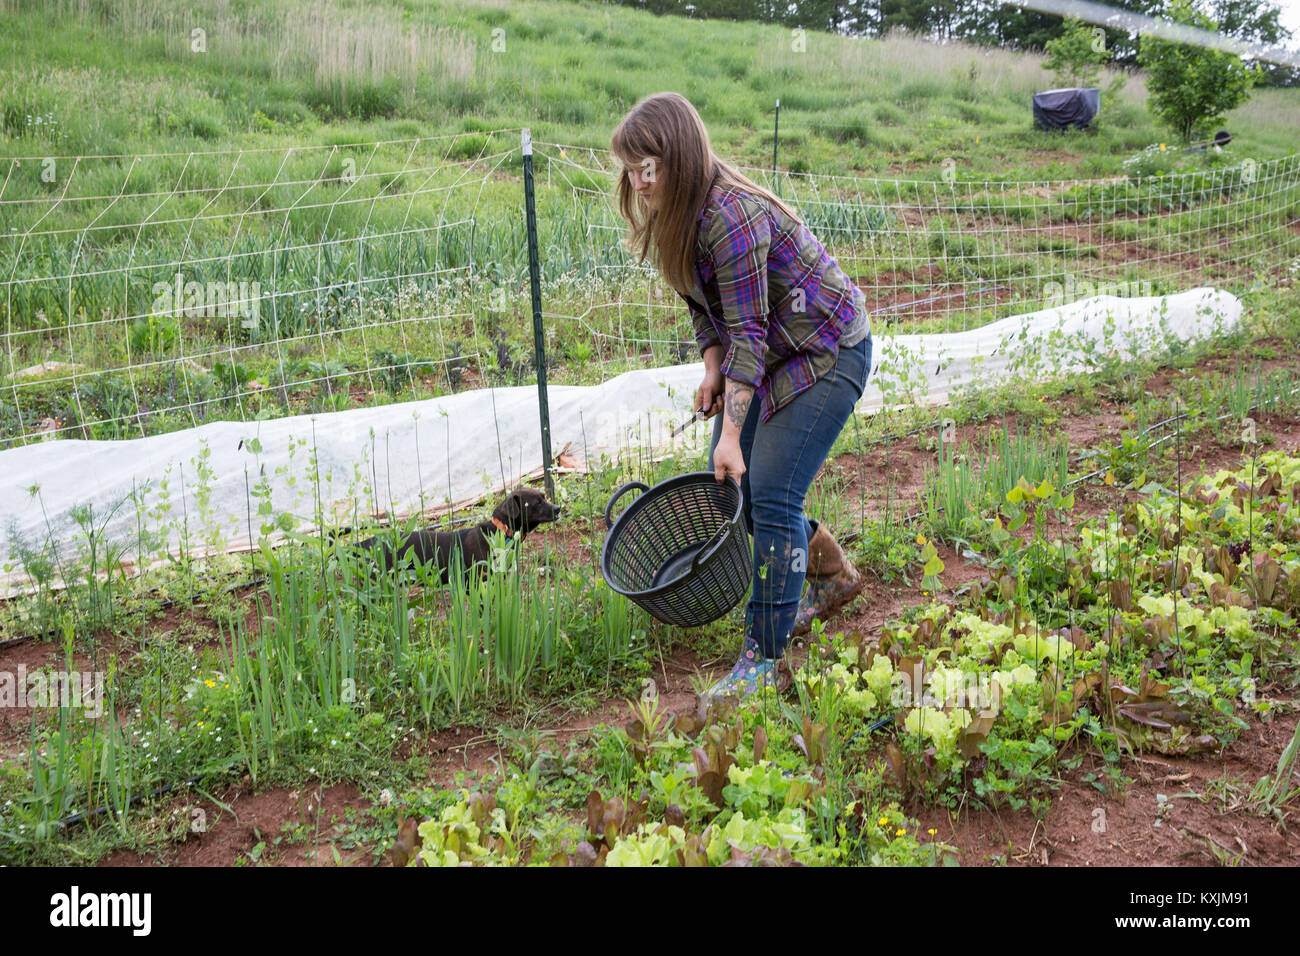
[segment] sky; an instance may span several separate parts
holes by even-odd
[[[1300,48],[1300,0],[1278,0],[1278,5],[1283,9],[1279,19],[1281,24],[1292,31],[1293,37],[1285,44],[1292,49]]]

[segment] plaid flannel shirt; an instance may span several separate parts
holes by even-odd
[[[856,316],[858,289],[807,228],[761,198],[715,183],[700,214],[696,257],[698,284],[692,296],[680,294],[689,306],[700,352],[719,344],[727,349],[720,367],[725,377],[753,385],[763,423],[836,365],[840,334]]]

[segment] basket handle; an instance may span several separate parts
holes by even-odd
[[[613,521],[612,516],[612,510],[616,501],[630,490],[639,489],[643,492],[650,491],[649,486],[637,481],[632,481],[619,488],[610,499],[606,507],[604,515],[607,527],[607,530],[612,528]]]
[[[725,541],[731,530],[731,525],[727,524],[712,535],[709,540],[696,554],[692,560],[692,573],[696,573],[699,569],[700,564],[714,553]]]
[[[698,571],[700,563],[713,554],[726,540],[733,526],[729,523],[723,525],[696,554],[692,561],[692,573]],[[739,483],[728,474],[723,480],[734,489],[737,496],[741,494]]]

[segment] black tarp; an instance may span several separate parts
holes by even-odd
[[[1081,129],[1088,126],[1099,109],[1099,90],[1095,88],[1073,88],[1047,91],[1033,95],[1033,114],[1036,125],[1049,129],[1065,129],[1072,125]]]

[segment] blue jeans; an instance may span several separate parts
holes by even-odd
[[[753,401],[738,437],[746,469],[741,481],[745,523],[754,540],[752,594],[746,611],[746,629],[769,658],[781,658],[796,618],[808,560],[808,542],[816,527],[804,513],[804,503],[812,482],[863,393],[871,369],[872,335],[855,345],[839,351],[837,365],[812,386],[799,394],[765,423],[760,422],[760,403]],[[716,416],[707,467],[713,471],[713,451],[722,436],[723,415]]]

